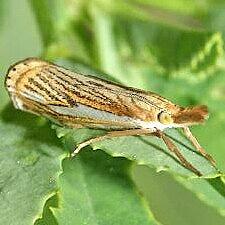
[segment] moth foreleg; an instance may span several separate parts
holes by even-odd
[[[106,139],[117,137],[127,136],[131,136],[140,135],[149,134],[153,133],[153,131],[149,129],[130,129],[130,130],[112,131],[109,132],[101,136],[100,136],[93,138],[90,139],[79,144],[76,148],[71,154],[71,157],[73,157],[83,148],[89,145],[97,142],[102,141]]]
[[[188,162],[174,143],[162,132],[160,132],[161,137],[168,148],[171,152],[175,153],[175,154],[178,158],[183,166],[190,170],[199,176],[202,176],[201,172],[197,169],[189,162]]]
[[[192,134],[189,128],[188,127],[184,127],[183,129],[184,133],[186,136],[191,142],[196,149],[200,152],[203,157],[205,157],[214,167],[216,164],[216,163],[212,156],[205,151],[203,147],[201,147],[201,146],[198,142],[197,140]]]

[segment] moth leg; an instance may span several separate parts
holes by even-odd
[[[131,129],[133,130],[129,130],[113,131],[109,132],[101,136],[100,136],[93,138],[90,139],[79,144],[75,150],[71,153],[71,157],[73,157],[83,148],[87,146],[96,142],[98,142],[107,139],[115,137],[130,136],[140,135],[153,133],[154,132],[150,129]]]
[[[190,140],[193,145],[201,154],[203,156],[214,166],[216,165],[216,163],[212,156],[205,151],[198,142],[197,140],[192,134],[189,128],[188,127],[184,127],[183,129],[184,133],[189,140]]]
[[[159,131],[159,132],[161,136],[161,137],[168,148],[171,152],[175,153],[175,154],[179,159],[182,165],[193,172],[199,176],[202,176],[201,172],[194,167],[191,163],[189,163],[181,153],[177,146],[169,139],[166,135]]]

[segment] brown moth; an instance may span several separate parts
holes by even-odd
[[[34,58],[29,58],[12,65],[9,69],[5,81],[5,86],[16,108],[33,113],[38,115],[42,115],[59,124],[74,128],[80,128],[84,127],[104,129],[109,131],[105,135],[93,138],[78,145],[72,154],[73,157],[76,154],[84,147],[95,142],[114,137],[140,135],[153,135],[161,138],[167,146],[179,159],[181,164],[195,173],[200,176],[201,174],[192,164],[188,162],[171,140],[162,132],[167,128],[182,128],[185,134],[199,152],[215,166],[215,161],[200,145],[197,140],[190,131],[189,126],[203,123],[208,117],[208,111],[206,106],[182,107],[175,104],[155,93],[125,86],[109,81],[92,76],[70,71],[62,67],[49,62]]]

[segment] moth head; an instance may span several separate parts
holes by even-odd
[[[175,125],[176,124],[179,126],[189,126],[203,123],[207,118],[208,120],[208,110],[207,106],[201,105],[200,106],[188,107],[184,108],[180,108],[180,110],[176,113],[173,115],[173,119]]]

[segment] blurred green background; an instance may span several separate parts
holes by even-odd
[[[199,126],[193,129],[206,148],[216,159],[221,170],[225,169],[224,137],[225,113],[225,68],[223,52],[223,46],[225,27],[225,1],[177,1],[116,1],[112,3],[104,1],[96,1],[104,6],[101,12],[95,4],[90,11],[95,20],[89,25],[90,19],[86,7],[87,1],[64,1],[70,6],[64,10],[62,1],[55,1],[62,5],[61,9],[48,8],[50,14],[55,10],[55,22],[60,29],[53,34],[53,42],[48,46],[47,33],[54,31],[42,29],[45,23],[39,19],[45,16],[48,11],[44,12],[39,11],[39,16],[36,8],[36,16],[32,6],[39,5],[38,1],[14,0],[2,1],[0,5],[0,90],[1,108],[9,101],[3,86],[4,76],[10,64],[27,57],[36,56],[43,56],[50,59],[57,59],[57,57],[71,57],[113,75],[122,82],[143,88],[147,87],[146,83],[151,77],[152,90],[166,96],[175,101],[184,105],[200,103],[209,105],[212,116],[204,127]],[[158,221],[166,225],[225,225],[225,219],[216,208],[209,205],[184,185],[168,173],[158,173],[144,166],[139,166],[134,169],[133,176],[138,186],[148,201],[152,211]],[[76,16],[74,30],[70,32],[68,22],[71,18]],[[85,36],[85,32],[94,32],[90,28],[95,30],[94,39],[90,35]],[[69,20],[60,20],[60,13]],[[51,5],[51,1],[46,1],[46,5]],[[69,44],[75,42],[74,46]],[[126,10],[129,5],[130,9]],[[113,36],[113,40],[109,37]],[[72,54],[75,50],[76,54]]]

